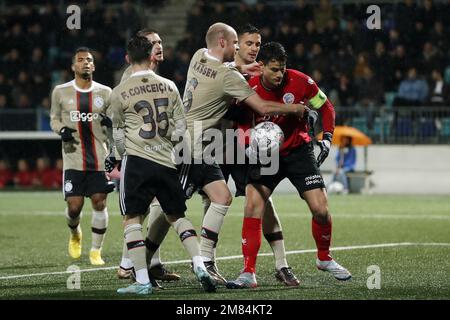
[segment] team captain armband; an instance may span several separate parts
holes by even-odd
[[[309,100],[309,101],[313,108],[317,109],[321,108],[323,104],[327,101],[327,96],[319,89],[318,93],[313,97],[310,99]]]

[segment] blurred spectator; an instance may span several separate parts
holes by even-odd
[[[34,172],[30,170],[28,163],[25,159],[19,159],[17,163],[17,171],[14,175],[14,185],[17,187],[31,187],[33,184],[34,176],[35,176]]]
[[[341,74],[351,74],[352,71],[355,67],[355,60],[353,56],[348,51],[346,47],[342,46],[340,46],[337,52],[337,54],[333,54],[333,59],[332,57],[333,62],[331,68],[336,78],[339,78]]]
[[[62,187],[63,171],[63,160],[59,158],[59,159],[56,160],[54,170],[53,168],[53,173],[54,185],[58,188]]]
[[[0,109],[4,109],[8,107],[8,103],[6,95],[2,94],[0,94]]]
[[[442,21],[436,21],[430,34],[430,42],[436,46],[441,54],[446,54],[448,49],[448,36],[445,35],[444,25],[443,25]]]
[[[420,9],[416,18],[420,21],[426,26],[432,26],[436,20],[437,12],[436,13],[436,8],[433,4],[433,0],[423,0],[423,5]]]
[[[365,70],[369,67],[369,61],[366,51],[362,53],[358,54],[353,72],[353,75],[355,79],[355,81],[358,81],[363,78],[365,74]]]
[[[425,80],[418,78],[416,68],[413,67],[408,70],[408,77],[401,82],[399,88],[397,96],[394,101],[394,105],[399,106],[420,106],[425,102],[428,95],[428,86]]]
[[[131,2],[132,1],[123,1],[121,10],[119,10],[118,19],[118,29],[122,37],[126,39],[130,38],[132,34],[141,28],[141,17],[136,10]]]
[[[57,187],[54,180],[53,172],[49,165],[49,161],[48,158],[40,157],[36,160],[36,168],[35,173],[33,179],[33,186],[49,189]]]
[[[403,34],[407,35],[412,33],[414,25],[415,18],[417,14],[415,0],[405,0],[403,4],[397,4],[396,9],[395,18],[396,26],[400,31]]]
[[[338,96],[339,100],[339,105],[342,106],[351,106],[355,104],[356,98],[355,96],[356,92],[354,85],[351,82],[346,74],[341,74],[339,77],[337,87]]]
[[[318,9],[314,10],[314,20],[318,30],[322,32],[325,28],[330,20],[334,19],[336,16],[334,9],[329,0],[320,0],[320,4]]]
[[[327,45],[327,50],[333,51],[333,52],[337,50],[340,44],[340,40],[342,36],[341,31],[338,24],[338,20],[334,18],[328,21],[326,26],[325,31],[323,34],[323,40]]]
[[[380,41],[377,41],[375,47],[375,53],[369,58],[371,67],[375,74],[378,79],[381,80],[388,92],[389,91],[394,91],[397,89],[394,85],[393,74],[393,70],[391,60],[386,51],[384,43]]]
[[[303,30],[304,28],[305,30],[305,24],[313,15],[313,10],[310,5],[306,4],[306,0],[297,0],[295,3],[294,7],[289,10],[289,23],[294,26],[296,26]],[[271,15],[266,13],[266,16]],[[258,18],[262,20],[262,17]]]
[[[0,159],[0,189],[2,189],[13,184],[13,171],[10,169],[9,164],[6,160]]]
[[[363,72],[363,76],[359,79],[355,81],[357,89],[358,95],[358,102],[360,106],[361,113],[360,115],[364,117],[368,120],[368,127],[371,128],[373,127],[373,121],[375,117],[375,112],[377,111],[378,107],[382,105],[384,98],[384,89],[382,81],[375,78],[373,72],[370,67],[366,67]]]
[[[408,42],[409,50],[408,54],[414,58],[418,57],[421,53],[421,48],[423,48],[425,42],[428,40],[429,36],[427,32],[424,27],[424,23],[418,20],[415,24],[415,29],[413,33],[413,35],[414,36],[410,35],[409,36]]]
[[[321,38],[318,32],[317,32],[315,24],[313,20],[308,20],[306,23],[306,32],[302,35],[302,39],[308,51],[312,48],[314,42],[319,42],[320,44]]]
[[[398,45],[395,49],[392,61],[393,77],[394,75],[393,82],[393,87],[397,88],[401,80],[405,78],[406,77],[407,69],[410,67],[411,63],[408,59],[406,55],[405,47],[402,45]]]
[[[303,43],[297,43],[294,48],[293,54],[292,55],[288,61],[290,68],[296,69],[302,72],[306,73],[309,68],[309,63],[307,55],[305,51],[305,48]]]
[[[441,56],[439,52],[435,46],[430,42],[426,42],[423,47],[423,50],[422,55],[420,60],[419,58],[420,64],[420,69],[422,74],[429,75],[433,69],[439,69],[443,67],[441,62]]]
[[[347,173],[355,171],[357,156],[355,147],[352,144],[352,138],[347,136],[342,136],[341,141],[339,148],[336,158],[336,170],[333,176],[332,182],[337,181],[343,184],[344,188],[343,193],[347,194],[349,190],[349,185],[348,180]]]
[[[323,51],[322,46],[318,43],[314,43],[312,47],[312,50],[309,57],[309,64],[310,70],[318,70],[323,74],[321,75],[326,75],[327,80],[330,75],[329,71],[330,69],[330,65],[329,60],[325,53]]]
[[[362,79],[357,83],[358,87],[357,91],[359,94],[360,103],[365,106],[378,106],[382,105],[384,98],[383,99],[384,93],[384,82],[379,80],[375,75],[373,71],[369,66],[364,71]]]
[[[442,72],[436,69],[432,71],[430,87],[430,94],[428,99],[428,103],[432,106],[445,106],[450,105],[450,85],[446,84],[443,79]]]
[[[30,99],[28,95],[24,93],[20,93],[17,100],[16,104],[17,108],[22,109],[32,108],[32,104]]]

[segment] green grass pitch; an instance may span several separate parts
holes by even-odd
[[[215,294],[204,293],[191,272],[188,263],[179,261],[189,259],[175,233],[171,230],[162,246],[162,259],[167,263],[167,267],[179,273],[183,277],[179,282],[164,283],[165,290],[155,290],[151,296],[141,297],[130,296],[124,297],[116,295],[116,289],[129,283],[125,280],[116,279],[116,269],[121,255],[122,241],[122,227],[117,194],[112,194],[108,199],[110,221],[103,251],[106,269],[91,266],[89,262],[91,206],[89,201],[85,204],[82,226],[84,232],[82,257],[75,262],[68,256],[67,247],[69,233],[64,216],[65,203],[60,192],[2,192],[0,196],[0,299],[144,299],[157,300],[161,299],[200,300],[252,299],[256,300],[295,299],[450,299],[450,198],[446,196],[349,195],[345,196],[330,196],[329,205],[333,220],[333,257],[353,273],[352,281],[339,282],[329,274],[318,271],[314,266],[315,254],[307,250],[316,248],[311,233],[310,213],[305,204],[296,194],[275,194],[274,201],[282,222],[288,261],[301,281],[300,288],[286,288],[274,278],[274,260],[271,254],[258,257],[257,270],[258,289],[230,291],[220,286]],[[225,220],[220,237],[217,254],[224,259],[217,262],[223,276],[234,279],[242,267],[242,257],[232,257],[241,255],[241,228],[244,199],[236,198]],[[64,273],[70,265],[77,265],[81,270],[94,269],[87,272],[81,272],[80,290],[67,290],[67,279],[72,274]],[[199,230],[202,208],[200,198],[196,196],[188,202],[188,216]],[[368,289],[368,267],[374,265],[380,268],[381,289]],[[264,240],[260,253],[272,253],[268,244]]]

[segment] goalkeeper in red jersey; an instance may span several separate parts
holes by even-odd
[[[317,248],[317,254],[316,265],[318,269],[330,272],[337,280],[349,280],[351,276],[350,272],[335,261],[330,254],[330,248],[332,229],[331,217],[328,211],[327,197],[323,180],[319,168],[328,155],[330,148],[335,122],[335,114],[333,106],[314,81],[309,76],[298,71],[286,68],[287,56],[285,50],[281,44],[274,42],[269,42],[261,47],[258,59],[263,63],[263,70],[262,75],[250,79],[249,84],[263,99],[285,103],[309,103],[311,107],[320,113],[324,131],[323,140],[318,142],[321,151],[317,159],[314,154],[312,140],[309,134],[310,126],[308,119],[289,115],[269,116],[262,116],[251,111],[253,120],[249,123],[240,127],[245,130],[263,121],[271,121],[279,125],[283,131],[285,138],[280,150],[280,159],[279,170],[274,175],[253,174],[249,173],[247,178],[246,193],[246,201],[242,233],[242,250],[244,258],[244,269],[237,279],[227,283],[227,288],[231,289],[244,288],[253,288],[257,286],[255,274],[256,270],[256,259],[261,243],[262,220],[264,215],[266,202],[276,187],[284,178],[288,178],[298,191],[301,198],[306,201],[312,214],[312,232]]]

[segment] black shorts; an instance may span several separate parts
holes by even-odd
[[[184,194],[176,170],[137,156],[128,155],[123,158],[122,162],[120,186],[120,207],[122,215],[133,214],[145,215],[146,212],[152,200],[156,197],[165,213],[169,215],[176,215],[181,216],[185,213],[186,209]]]
[[[249,173],[247,182],[251,184],[258,184],[263,185],[273,191],[276,187],[284,178],[288,178],[298,191],[301,194],[309,190],[320,188],[325,188],[325,184],[318,168],[316,159],[314,153],[313,145],[310,141],[310,143],[302,145],[294,149],[286,156],[280,157],[280,162],[279,169],[275,175],[253,175]]]
[[[224,176],[218,164],[214,162],[213,164],[199,163],[195,163],[192,158],[190,164],[182,164],[178,166],[178,171],[179,177],[186,199],[191,198],[193,194],[197,191],[201,190],[204,186],[210,183],[215,181],[224,180]]]
[[[221,164],[220,167],[226,182],[228,182],[230,176],[232,177],[236,188],[235,197],[245,196],[245,189],[247,182],[247,176],[249,165],[247,164]]]
[[[64,171],[63,176],[63,188],[64,198],[66,199],[69,197],[78,196],[89,197],[97,193],[108,193],[114,191],[114,184],[109,182],[106,176],[104,171],[84,171],[68,169]]]

